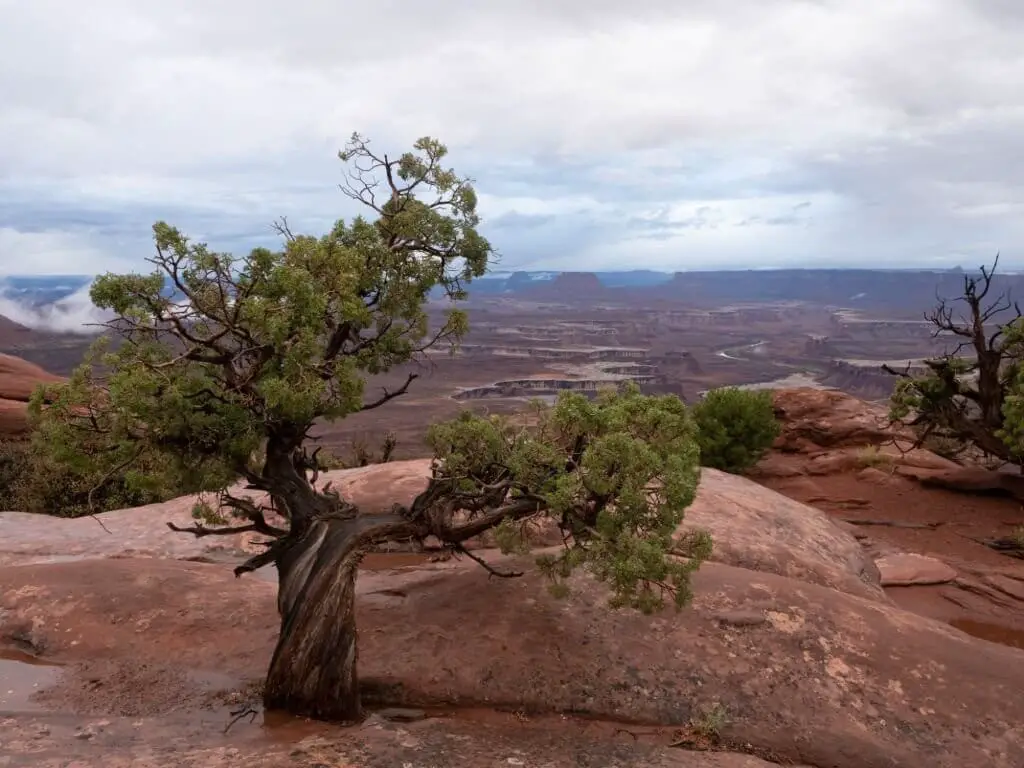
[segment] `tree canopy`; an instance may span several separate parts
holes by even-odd
[[[352,166],[344,189],[378,216],[338,222],[324,237],[293,235],[284,222],[279,226],[285,245],[279,252],[259,247],[243,258],[214,252],[162,221],[153,227],[156,250],[152,274],[102,275],[90,289],[94,304],[115,314],[106,330],[121,343],[114,351],[101,350],[61,388],[41,425],[47,446],[66,447],[65,460],[95,462],[112,469],[158,453],[163,472],[134,478],[139,483],[168,482],[179,488],[217,488],[240,474],[259,486],[272,484],[252,464],[252,456],[269,440],[268,449],[287,455],[301,447],[316,419],[336,420],[354,412],[374,408],[403,393],[407,387],[364,401],[364,377],[409,361],[439,341],[457,339],[466,328],[465,314],[452,309],[440,329],[430,330],[425,305],[429,292],[439,285],[452,300],[465,297],[464,283],[484,273],[493,249],[477,231],[476,196],[471,184],[440,165],[446,149],[433,139],[423,139],[397,161],[378,156],[356,135],[340,157]]]
[[[238,575],[272,563],[278,568],[281,630],[263,694],[268,705],[315,717],[350,719],[359,715],[353,582],[361,553],[382,541],[437,539],[453,553],[468,554],[464,543],[492,528],[508,549],[523,548],[522,525],[542,517],[552,518],[565,536],[566,547],[538,559],[556,591],[565,591],[565,577],[582,565],[610,586],[614,603],[651,611],[669,595],[680,606],[690,598],[689,575],[710,552],[710,540],[704,534],[675,535],[700,479],[694,419],[677,396],[646,397],[633,385],[592,400],[565,392],[553,407],[539,407],[529,426],[469,413],[429,430],[434,459],[428,486],[408,507],[398,504],[387,514],[366,514],[318,480],[321,467],[310,436],[314,424],[381,407],[405,393],[417,375],[410,373],[400,387],[373,397],[365,393],[366,378],[414,361],[433,346],[457,344],[468,326],[465,313],[449,307],[433,325],[428,298],[437,289],[454,302],[466,297],[466,284],[485,273],[495,250],[479,232],[473,184],[442,165],[447,148],[427,137],[397,159],[378,154],[357,134],[339,155],[349,169],[342,189],[372,216],[337,222],[325,236],[297,235],[280,222],[281,249],[256,248],[243,258],[214,251],[163,222],[155,224],[151,274],[102,275],[91,287],[93,303],[112,314],[105,339],[66,383],[39,391],[31,403],[36,449],[103,482],[118,476],[131,489],[215,492],[216,504],[196,508],[197,524],[184,530],[198,536],[252,530],[270,539],[266,550],[235,568]],[[266,504],[236,490],[240,479],[245,489],[266,495]]]

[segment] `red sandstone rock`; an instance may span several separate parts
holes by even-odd
[[[649,617],[606,607],[606,590],[584,576],[574,579],[574,594],[565,601],[551,598],[536,572],[515,580],[497,580],[465,561],[362,574],[358,582],[362,677],[391,692],[388,704],[507,707],[537,713],[576,710],[604,720],[685,724],[701,707],[720,703],[729,715],[722,737],[792,762],[835,768],[875,768],[929,764],[941,768],[968,765],[1017,768],[1024,743],[1016,718],[1024,685],[1020,651],[975,640],[945,625],[881,604],[794,579],[712,563],[696,574],[694,606],[679,615],[672,610]],[[110,559],[94,561],[0,568],[0,633],[42,649],[45,657],[69,664],[64,681],[42,695],[42,703],[97,715],[142,717],[197,708],[211,680],[260,678],[272,650],[277,624],[272,585],[250,577],[235,579],[227,567],[170,561]],[[352,755],[360,735],[340,734],[332,740],[342,755]],[[723,622],[720,617],[756,614],[765,621]]]
[[[878,574],[851,534],[821,513],[741,478],[707,469],[685,525],[710,529],[716,543],[715,558],[696,575],[694,609],[646,617],[607,608],[604,588],[581,576],[569,601],[554,601],[535,572],[517,580],[494,580],[468,560],[362,572],[358,581],[362,675],[393,690],[394,705],[478,703],[547,711],[571,708],[613,720],[683,723],[701,706],[721,702],[730,714],[725,737],[795,761],[839,768],[922,764],[1012,766],[1023,745],[1008,716],[1024,687],[1016,650],[977,641],[949,627],[892,607],[881,594]],[[193,499],[185,499],[102,515],[103,527],[92,519],[60,520],[10,513],[0,515],[0,561],[22,565],[0,568],[0,633],[71,665],[66,680],[43,698],[68,710],[134,717],[196,709],[209,693],[204,680],[244,681],[262,676],[277,630],[273,569],[234,580],[229,567],[137,558],[238,557],[254,543],[242,537],[196,539],[166,530],[166,520],[187,524]],[[426,482],[430,462],[422,460],[331,472],[324,478],[370,513],[412,500]],[[453,752],[480,766],[480,742],[458,741]],[[350,732],[329,741],[340,757],[354,755]],[[970,589],[1009,592],[1008,586],[971,575]],[[427,740],[444,738],[435,724],[410,725]],[[417,753],[381,744],[397,765]],[[66,558],[100,555],[113,559],[59,563]],[[961,577],[947,588],[969,589]],[[671,765],[653,760],[620,765]],[[59,561],[28,565],[39,558]]]
[[[962,469],[957,463],[926,450],[911,448],[912,442],[907,433],[891,426],[885,406],[863,401],[842,392],[809,388],[779,389],[774,394],[775,412],[781,423],[782,431],[771,452],[750,472],[750,476],[762,479],[780,479],[805,475],[829,475],[858,472],[869,468],[910,477],[940,475]],[[863,476],[866,482],[873,482],[871,474]]]
[[[387,512],[394,503],[409,505],[418,494],[423,491],[430,475],[431,459],[415,459],[342,470],[333,470],[322,475],[321,486],[331,483],[333,488],[359,506],[364,513],[374,513]]]
[[[895,430],[889,423],[885,406],[862,401],[842,392],[802,388],[777,390],[774,394],[775,411],[782,424],[782,432],[772,451],[749,473],[756,478],[777,480],[806,475],[832,475],[855,472],[867,483],[896,486],[900,477],[916,480],[923,485],[968,493],[996,493],[1024,500],[1024,475],[992,470],[981,466],[962,465],[923,449],[911,449],[912,442],[906,432]],[[881,471],[891,476],[888,480],[880,476]]]
[[[824,512],[765,488],[747,479],[705,467],[695,503],[687,511],[682,528],[700,528],[710,532],[714,542],[712,560],[761,572],[769,572],[828,587],[873,600],[883,599],[877,570],[852,535],[838,527]]]
[[[947,583],[957,578],[957,572],[947,564],[936,558],[914,553],[894,553],[878,559],[876,565],[880,574],[882,586],[900,586],[931,585]]]
[[[775,443],[778,449],[786,451],[806,451],[809,445],[825,448],[855,445],[873,445],[891,438],[893,433],[888,424],[887,412],[884,407],[864,402],[842,392],[809,388],[779,389],[773,394],[776,414],[783,426],[783,432]]]
[[[39,384],[63,382],[65,378],[49,373],[39,366],[14,356],[0,353],[0,399],[27,402],[35,389]]]
[[[62,382],[63,378],[49,373],[37,365],[13,356],[0,353],[0,437],[20,437],[27,433],[29,429],[26,404],[35,388],[40,384]]]
[[[26,434],[29,430],[27,403],[19,401],[4,399],[0,399],[0,437],[18,437]]]
[[[696,499],[682,527],[707,529],[715,542],[713,560],[797,578],[873,599],[882,599],[876,570],[852,536],[836,527],[825,514],[746,479],[705,468]],[[14,512],[0,513],[0,564],[35,561],[56,555],[106,556],[121,554],[175,558],[237,556],[257,550],[254,543],[262,538],[251,534],[198,538],[168,530],[166,523],[189,526],[195,497],[184,497],[173,501],[99,514],[102,524],[91,518],[68,520]],[[409,504],[426,485],[430,469],[430,460],[410,460],[325,473],[319,484],[329,484],[368,514],[385,512],[395,503]],[[528,531],[534,546],[551,546],[561,542],[561,534],[551,521],[541,521]],[[494,546],[493,538],[486,534],[471,543],[475,547]]]
[[[1003,471],[992,470],[977,466],[960,466],[952,463],[947,467],[900,467],[898,471],[903,475],[917,480],[926,486],[937,487],[967,493],[997,493],[1024,500],[1024,476]]]

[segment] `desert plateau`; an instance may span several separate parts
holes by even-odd
[[[715,550],[695,577],[693,606],[646,615],[607,607],[600,586],[579,575],[570,598],[555,600],[521,557],[500,554],[486,533],[467,547],[495,564],[525,567],[522,579],[494,579],[470,559],[389,546],[365,555],[357,579],[361,684],[368,717],[356,726],[331,725],[263,710],[258,692],[278,628],[273,567],[235,578],[231,569],[258,550],[259,535],[198,538],[167,530],[191,522],[189,497],[70,520],[11,510],[0,514],[0,766],[257,766],[262,767],[618,766],[867,768],[1024,765],[1024,561],[987,546],[1024,525],[1018,486],[993,469],[959,464],[910,444],[886,416],[895,378],[879,368],[922,360],[944,348],[911,300],[886,298],[887,272],[845,278],[836,271],[825,299],[789,279],[789,293],[758,300],[772,274],[761,274],[756,290],[729,278],[732,293],[714,297],[715,273],[676,276],[655,287],[608,287],[595,275],[566,273],[514,290],[477,291],[468,303],[471,330],[461,345],[368,381],[367,396],[418,374],[407,395],[379,409],[319,428],[318,441],[340,457],[378,446],[390,432],[398,440],[390,462],[329,471],[321,476],[368,515],[414,499],[430,477],[426,428],[463,410],[516,414],[534,397],[551,402],[564,389],[589,393],[626,381],[692,402],[724,385],[770,389],[782,430],[771,451],[743,477],[705,468],[683,525],[710,531]],[[0,322],[0,389],[5,437],[24,434],[26,401],[35,384],[61,380],[77,364],[90,338],[30,329]],[[918,302],[925,307],[943,276],[924,272]],[[560,544],[557,530],[538,529],[532,543],[542,551]]]

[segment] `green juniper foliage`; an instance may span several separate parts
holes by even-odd
[[[301,439],[315,419],[337,420],[374,404],[363,400],[364,377],[409,361],[433,343],[458,340],[467,326],[464,312],[451,310],[441,328],[429,330],[425,298],[438,285],[453,299],[465,298],[463,283],[484,274],[493,248],[477,231],[476,196],[471,184],[439,165],[447,150],[433,139],[420,139],[414,150],[386,166],[356,134],[341,156],[353,166],[346,189],[378,214],[377,220],[340,221],[324,236],[294,236],[283,223],[284,247],[279,252],[260,247],[241,259],[189,241],[179,230],[161,221],[153,227],[156,252],[152,274],[101,275],[91,287],[93,303],[116,314],[107,334],[121,342],[113,349],[103,340],[65,386],[46,388],[55,401],[43,411],[43,391],[37,392],[31,408],[39,427],[36,444],[67,464],[114,472],[150,457],[148,472],[127,477],[129,487],[171,487],[180,492],[219,488],[254,469],[249,460],[273,432]],[[396,191],[384,196],[367,175],[375,169],[385,171]]]
[[[373,215],[338,222],[323,236],[296,235],[281,222],[282,249],[257,248],[244,257],[216,252],[162,221],[153,227],[156,250],[152,274],[103,275],[91,287],[94,304],[113,313],[107,337],[66,383],[38,391],[31,404],[37,451],[104,484],[117,477],[127,494],[214,491],[217,503],[196,505],[194,534],[206,536],[215,525],[260,532],[276,541],[236,573],[271,564],[320,522],[351,520],[359,511],[335,493],[316,487],[308,473],[321,467],[306,449],[314,422],[340,420],[353,413],[379,407],[406,391],[415,374],[397,389],[375,398],[364,392],[365,378],[414,360],[432,345],[457,343],[467,328],[465,313],[452,309],[432,328],[427,311],[429,292],[440,287],[452,301],[465,298],[465,284],[485,273],[494,250],[477,230],[476,195],[470,183],[441,165],[446,148],[428,137],[415,142],[414,151],[393,159],[377,154],[356,134],[340,157],[350,167],[344,190]],[[567,547],[539,562],[560,591],[572,570],[583,565],[612,588],[615,603],[651,611],[670,593],[680,606],[690,598],[689,575],[711,551],[707,535],[674,536],[684,511],[693,499],[699,478],[697,429],[678,397],[644,397],[635,386],[591,400],[567,393],[526,428],[500,418],[466,414],[429,432],[436,459],[427,489],[410,505],[358,527],[368,543],[435,536],[455,552],[464,553],[463,542],[493,528],[510,548],[526,549],[518,528],[548,515],[566,534]],[[268,521],[265,509],[227,491],[241,477],[252,489],[266,491],[284,526]]]
[[[670,594],[680,607],[690,601],[689,576],[711,552],[711,539],[705,532],[678,537],[676,531],[696,493],[699,480],[699,453],[693,419],[677,396],[644,396],[634,383],[617,390],[603,391],[594,402],[579,393],[562,392],[553,408],[539,410],[537,424],[528,428],[513,426],[508,419],[498,416],[483,417],[467,412],[454,422],[433,426],[428,438],[448,477],[478,478],[457,481],[457,490],[473,497],[479,493],[482,479],[509,484],[507,500],[532,499],[572,538],[572,545],[537,559],[557,595],[567,592],[566,579],[576,567],[583,566],[613,589],[613,605],[653,610]],[[495,533],[504,550],[522,552],[527,548],[516,524],[508,518]]]
[[[699,440],[702,465],[730,472],[741,472],[751,467],[764,456],[782,430],[775,416],[771,392],[767,390],[745,390],[733,387],[711,390],[692,410],[699,429]]]

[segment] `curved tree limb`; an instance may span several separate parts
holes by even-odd
[[[523,571],[508,570],[510,571],[501,570],[491,565],[485,560],[467,549],[462,544],[457,544],[452,547],[453,551],[460,555],[464,555],[485,569],[490,576],[501,578],[518,578],[524,575]]]

